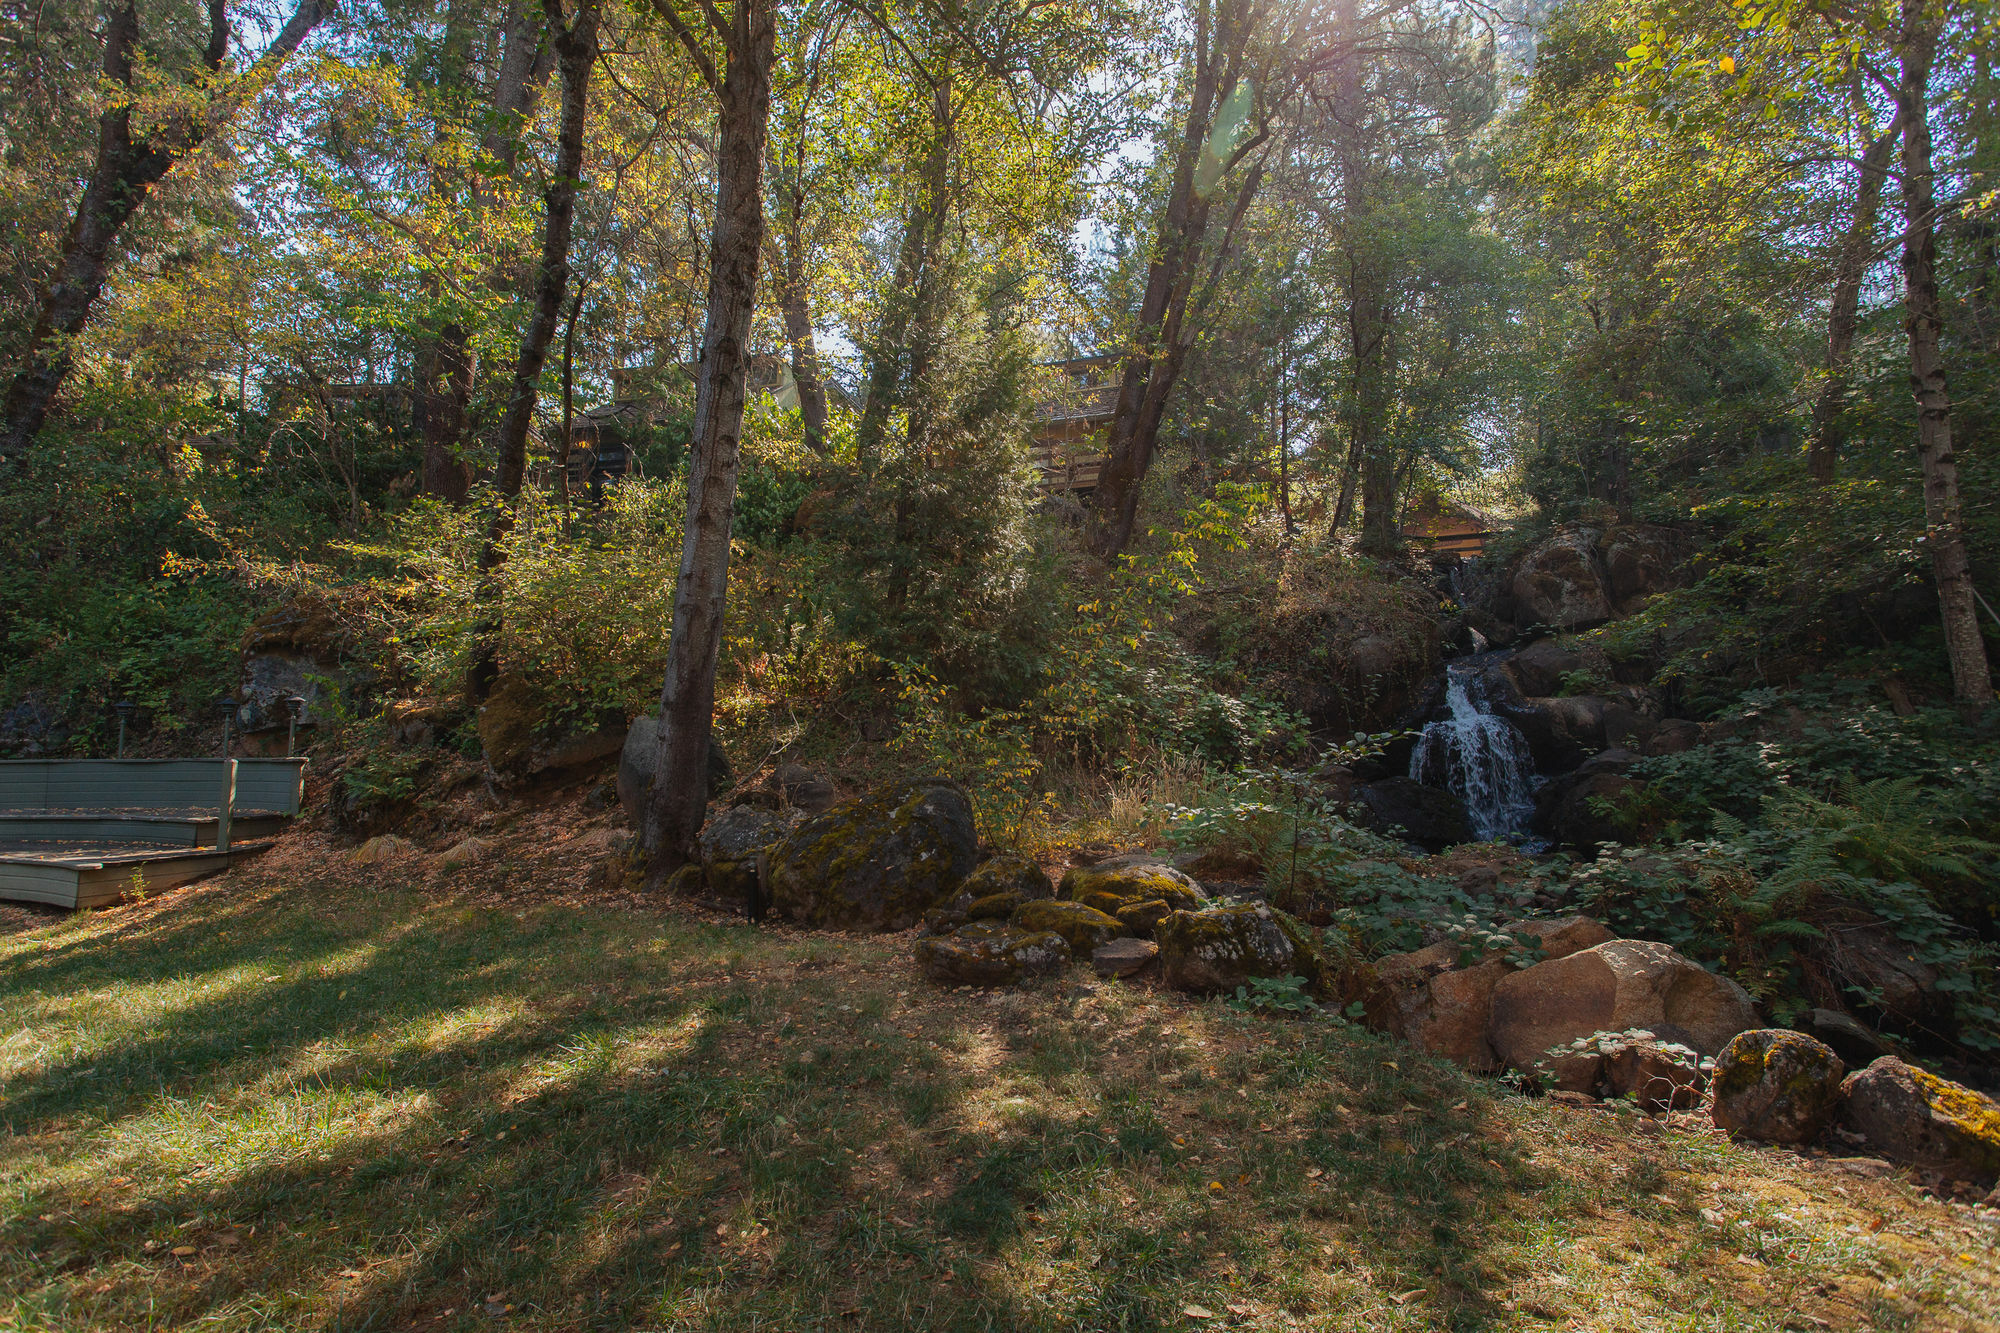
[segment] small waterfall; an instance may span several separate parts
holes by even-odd
[[[1481,673],[1485,663],[1473,658],[1448,665],[1446,700],[1450,717],[1426,725],[1411,758],[1410,776],[1425,785],[1449,789],[1463,799],[1472,829],[1481,840],[1500,840],[1523,829],[1534,812],[1537,781],[1528,742],[1517,726],[1487,710]]]

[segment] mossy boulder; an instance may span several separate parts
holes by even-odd
[[[1054,888],[1042,867],[1022,856],[1000,855],[981,863],[957,888],[943,897],[926,913],[925,924],[934,934],[946,934],[970,920],[988,917],[1008,917],[1021,903],[1051,897]]]
[[[936,900],[959,889],[974,867],[978,843],[971,808],[962,789],[944,779],[894,784],[801,821],[769,852],[771,905],[780,915],[814,928],[849,931],[895,931],[914,925]]]
[[[1335,979],[1321,946],[1303,924],[1261,902],[1244,902],[1192,911],[1176,910],[1156,930],[1164,976],[1169,986],[1201,995],[1231,991],[1256,977],[1302,976],[1315,995],[1326,999],[1336,990]]]
[[[1846,1067],[1833,1049],[1805,1034],[1781,1029],[1757,1029],[1735,1035],[1715,1058],[1713,1123],[1736,1136],[1786,1144],[1803,1144],[1819,1138],[1838,1102]]]
[[[980,921],[948,935],[918,940],[914,953],[922,975],[938,984],[992,986],[1009,985],[1059,970],[1070,960],[1071,949],[1063,937],[1053,932],[1037,932]]]
[[[700,836],[699,846],[707,891],[715,896],[749,902],[759,889],[759,856],[767,856],[792,828],[797,819],[746,805],[730,808],[709,821]]]
[[[1016,926],[1029,931],[1051,931],[1062,936],[1076,955],[1088,956],[1100,945],[1129,934],[1129,929],[1116,918],[1094,908],[1075,902],[1051,900],[1035,900],[1023,904],[1014,914],[1013,921]]]
[[[1057,892],[1058,898],[1087,904],[1112,915],[1127,904],[1156,900],[1163,901],[1176,910],[1196,910],[1208,904],[1198,884],[1187,875],[1165,864],[1142,864],[1073,868],[1066,873]]]
[[[1176,910],[1163,900],[1153,899],[1145,901],[1123,903],[1112,913],[1136,935],[1148,939],[1153,938],[1159,925]]]
[[[1989,1184],[2000,1176],[2000,1102],[1886,1055],[1843,1082],[1839,1118],[1846,1129],[1864,1136],[1870,1145],[1889,1159],[1934,1170],[1948,1178]]]

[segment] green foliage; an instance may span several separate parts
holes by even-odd
[[[1953,998],[1956,1033],[1937,1033],[1979,1050],[2000,1049],[2000,1008],[1989,1001],[2000,972],[2000,950],[1974,937],[1917,884],[1874,878],[1855,852],[1846,828],[1752,826],[1725,814],[1716,816],[1713,836],[1660,849],[1608,848],[1594,862],[1572,867],[1559,862],[1538,870],[1547,891],[1625,936],[1661,940],[1707,966],[1734,976],[1781,1021],[1791,1021],[1821,999],[1815,999],[1809,976],[1824,970],[1817,947],[1828,925],[1877,923],[1889,930],[1914,958],[1938,970],[1940,992]]]
[[[1224,1001],[1231,1008],[1240,1012],[1301,1017],[1317,1013],[1320,1007],[1308,992],[1308,980],[1302,976],[1290,975],[1283,977],[1254,977]]]
[[[387,805],[412,798],[417,794],[418,780],[430,761],[423,752],[384,745],[369,749],[343,771],[340,779],[350,805],[357,809]]]

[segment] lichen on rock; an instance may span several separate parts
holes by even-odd
[[[938,899],[957,890],[974,868],[977,842],[971,807],[962,789],[943,779],[894,784],[805,819],[769,852],[771,904],[782,916],[815,928],[852,931],[893,931],[913,926]]]
[[[1176,910],[1197,910],[1207,905],[1207,899],[1196,882],[1184,873],[1165,864],[1139,863],[1110,866],[1076,867],[1066,873],[1057,892],[1058,898],[1087,904],[1114,916],[1123,905],[1156,900],[1163,901]]]
[[[1841,1088],[1840,1118],[1845,1127],[1864,1136],[1873,1148],[1894,1160],[1933,1169],[1951,1178],[1991,1183],[2000,1173],[2000,1102],[1887,1055],[1846,1079]]]
[[[1013,984],[1062,969],[1071,957],[1070,946],[1056,933],[1029,931],[988,922],[980,922],[949,935],[920,939],[914,953],[921,973],[938,984],[993,986]]]
[[[1790,1144],[1809,1143],[1821,1134],[1839,1099],[1845,1068],[1837,1053],[1808,1035],[1783,1029],[1757,1029],[1738,1034],[1722,1049],[1715,1062],[1712,1120],[1719,1127],[1741,1137]]]
[[[1077,955],[1088,956],[1099,946],[1131,933],[1118,919],[1082,903],[1054,900],[1035,900],[1022,904],[1013,916],[1014,925],[1029,931],[1049,931],[1061,935]]]
[[[1243,902],[1192,911],[1174,911],[1157,929],[1163,972],[1168,985],[1197,994],[1213,994],[1232,990],[1254,978],[1301,976],[1317,998],[1328,999],[1336,990],[1333,972],[1319,943],[1303,924],[1261,902]]]

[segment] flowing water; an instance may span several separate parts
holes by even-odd
[[[1468,658],[1448,665],[1446,699],[1449,717],[1426,725],[1411,758],[1410,776],[1428,786],[1449,789],[1463,799],[1473,832],[1482,840],[1501,840],[1524,829],[1534,811],[1537,780],[1527,738],[1510,721],[1491,712],[1486,699],[1482,658]]]

